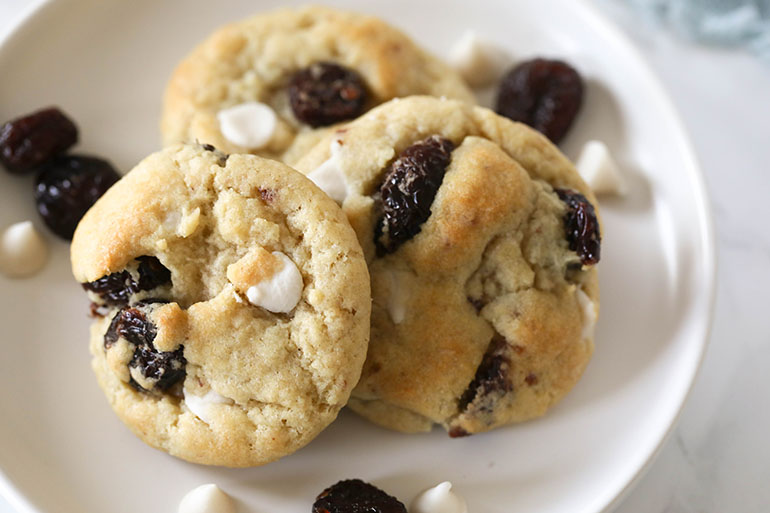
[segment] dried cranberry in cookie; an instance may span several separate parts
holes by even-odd
[[[289,83],[289,100],[293,111],[297,119],[313,127],[326,126],[357,117],[363,112],[368,98],[366,87],[360,75],[352,69],[331,62],[318,62],[296,72],[292,77]]]
[[[158,297],[166,292],[156,289],[171,284],[171,273],[155,256],[140,256],[130,263],[125,270],[115,272],[91,282],[81,284],[85,290],[93,293],[92,298],[97,305],[103,305],[120,306],[128,304],[130,300],[138,301],[140,293],[144,298],[149,295],[141,292],[149,292],[153,297]]]
[[[105,356],[112,366],[127,366],[127,373],[121,368],[116,369],[118,375],[128,379],[128,384],[142,391],[149,392],[164,392],[184,379],[186,362],[182,345],[171,351],[161,351],[153,343],[158,334],[158,329],[151,316],[162,302],[151,300],[138,303],[130,307],[123,307],[115,313],[104,336],[104,348],[106,352],[116,353]]]
[[[492,394],[501,395],[512,391],[513,387],[509,376],[511,371],[511,364],[510,349],[505,339],[496,334],[492,339],[473,380],[459,400],[458,407],[459,411],[467,411],[469,407],[484,408],[483,402],[493,402]]]
[[[594,265],[598,263],[600,258],[600,252],[601,238],[599,225],[593,205],[583,195],[576,191],[556,188],[555,191],[559,197],[566,205],[567,211],[564,217],[564,221],[567,239],[569,243],[569,248],[577,253],[583,265]]]
[[[420,227],[430,216],[430,207],[440,186],[447,167],[451,159],[451,152],[455,145],[448,139],[437,136],[432,136],[405,149],[391,166],[380,189],[380,197],[382,202],[383,218],[375,233],[379,236],[375,239],[380,254],[393,252],[404,242],[410,239],[420,231]]]
[[[454,437],[474,434],[541,416],[571,390],[585,369],[593,350],[593,328],[598,310],[598,285],[595,265],[599,252],[599,215],[593,195],[567,158],[539,132],[489,111],[456,101],[413,96],[384,104],[323,139],[296,166],[311,177],[334,177],[318,182],[339,184],[335,193],[357,234],[368,261],[372,287],[371,338],[362,376],[348,404],[351,409],[380,425],[405,432],[428,431],[438,423]],[[563,198],[556,191],[568,191]]]
[[[563,139],[571,126],[582,104],[584,91],[583,81],[578,72],[568,64],[562,61],[538,58],[518,64],[502,78],[497,98],[496,109],[498,113],[515,121],[523,122],[541,132],[553,142],[557,144]]]

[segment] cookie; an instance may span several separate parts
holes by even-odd
[[[225,26],[214,33],[180,63],[170,79],[164,98],[161,129],[164,144],[195,141],[211,144],[229,153],[253,153],[293,163],[327,131],[327,127],[356,117],[373,107],[392,98],[417,94],[443,96],[474,102],[472,94],[456,72],[420,48],[404,34],[379,19],[354,13],[313,6],[273,11]]]
[[[250,155],[227,155],[199,145],[178,145],[149,156],[100,198],[79,224],[71,246],[72,272],[88,293],[95,317],[91,330],[92,365],[100,385],[118,416],[144,442],[180,458],[199,463],[238,467],[264,464],[293,452],[310,441],[337,416],[358,379],[369,339],[370,289],[365,260],[354,233],[338,206],[301,174],[280,163]]]
[[[362,244],[371,275],[373,302],[370,346],[361,379],[348,402],[351,409],[382,426],[406,432],[425,431],[437,423],[457,437],[540,416],[566,394],[579,379],[593,352],[593,325],[598,312],[598,285],[595,265],[599,258],[600,237],[595,198],[569,161],[542,134],[483,109],[456,101],[414,96],[385,103],[323,140],[296,165],[341,203]]]

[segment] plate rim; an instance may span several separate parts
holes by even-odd
[[[577,0],[593,17],[602,22],[600,29],[610,34],[622,48],[626,52],[634,57],[642,68],[650,83],[652,92],[670,113],[674,129],[680,136],[679,145],[688,164],[685,170],[696,189],[693,196],[696,200],[697,216],[701,230],[700,236],[704,251],[700,259],[703,265],[702,288],[707,294],[700,311],[693,312],[700,320],[700,342],[699,353],[688,379],[689,383],[668,426],[647,458],[635,471],[632,477],[598,513],[608,513],[616,509],[631,492],[656,461],[660,453],[678,426],[683,411],[692,393],[693,388],[700,374],[705,356],[711,340],[716,302],[716,287],[718,267],[716,237],[711,197],[702,168],[689,133],[679,111],[659,77],[639,48],[631,40],[592,0]]]
[[[581,9],[588,14],[597,29],[609,35],[623,51],[634,58],[644,73],[649,84],[649,91],[668,112],[673,130],[679,134],[678,146],[686,165],[683,170],[688,176],[690,183],[695,186],[693,193],[696,207],[695,211],[703,252],[698,260],[702,267],[700,289],[705,292],[706,298],[693,306],[692,313],[700,321],[695,325],[699,342],[698,354],[691,368],[687,386],[672,417],[667,420],[668,427],[661,433],[656,434],[658,440],[644,460],[634,469],[630,478],[623,487],[611,493],[612,497],[595,513],[609,513],[619,506],[653,465],[661,451],[676,429],[703,366],[703,362],[711,340],[716,300],[716,288],[718,268],[716,238],[711,197],[703,171],[686,125],[673,101],[658,75],[637,46],[592,0],[578,0]],[[4,52],[8,45],[12,43],[33,20],[57,3],[63,3],[67,0],[42,0],[37,4],[24,8],[12,19],[4,33],[0,35],[0,52]],[[4,470],[0,466],[0,494],[17,513],[50,513],[39,509],[15,486]]]
[[[0,34],[0,52],[3,52],[8,44],[19,36],[24,27],[33,19],[53,4],[55,0],[43,0],[39,3],[23,9],[10,23],[5,33]],[[45,513],[32,504],[26,496],[15,486],[1,466],[0,468],[0,497],[6,500],[15,511],[14,513]]]

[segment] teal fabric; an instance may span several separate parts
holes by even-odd
[[[745,47],[770,64],[770,0],[626,0],[646,16],[670,27],[680,34],[693,40],[708,44],[735,47]]]

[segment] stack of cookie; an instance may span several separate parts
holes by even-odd
[[[439,423],[453,436],[464,436],[540,416],[575,385],[593,352],[592,328],[598,309],[599,226],[592,193],[560,151],[538,132],[473,105],[473,95],[458,75],[397,30],[374,18],[317,7],[268,13],[224,27],[203,42],[176,68],[166,91],[161,126],[166,149],[148,157],[107,192],[80,222],[72,243],[72,270],[91,298],[96,319],[90,332],[95,375],[117,414],[142,440],[175,456],[199,463],[233,466],[261,465],[290,453],[311,441],[346,406],[379,425],[405,432],[427,431]]]

